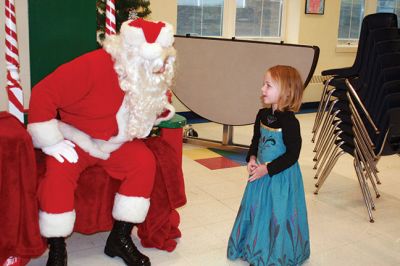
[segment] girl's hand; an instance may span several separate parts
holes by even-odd
[[[250,178],[247,180],[250,182],[252,182],[262,177],[267,174],[268,174],[268,170],[266,165],[262,164],[259,164],[256,169],[252,172]]]
[[[247,165],[247,170],[250,175],[252,175],[253,171],[257,168],[258,164],[256,162],[256,158],[255,156],[251,156],[249,161]]]

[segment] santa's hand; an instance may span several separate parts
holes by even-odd
[[[75,144],[68,140],[63,140],[51,146],[43,147],[42,149],[44,153],[50,156],[53,156],[58,162],[63,163],[64,161],[64,157],[68,162],[72,163],[76,163],[78,160],[78,155],[74,148]]]

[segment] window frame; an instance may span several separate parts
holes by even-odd
[[[212,36],[202,35],[202,37],[223,38],[231,39],[232,38],[243,40],[252,40],[270,42],[275,42],[279,43],[285,39],[284,35],[286,31],[287,5],[287,0],[283,0],[282,6],[281,23],[280,33],[280,37],[268,36],[263,37],[257,36],[235,36],[236,12],[236,0],[223,0],[224,4],[223,5],[222,32],[222,36]]]
[[[358,44],[358,40],[360,39],[354,39],[340,42],[339,35],[338,33],[337,36],[336,52],[354,52],[357,50]],[[376,13],[377,5],[377,0],[364,0],[364,17],[370,14]],[[340,13],[341,5],[341,1],[340,3],[339,10],[339,15]],[[338,26],[338,32],[339,30],[339,24]]]
[[[400,15],[399,17],[400,13],[400,1],[398,0],[396,0],[396,6],[395,8],[396,12],[394,13],[398,14],[398,24],[400,27],[400,17],[399,19]],[[373,0],[376,1],[375,8],[375,12],[379,12],[377,11],[378,9],[378,0]]]
[[[339,32],[340,20],[340,16],[342,5],[342,1],[340,1],[339,14],[339,21],[337,37],[337,47],[350,47],[354,46],[357,47],[358,45],[359,38],[355,39],[351,38],[339,38]],[[368,0],[364,0],[364,10],[363,19],[366,15],[366,8]]]

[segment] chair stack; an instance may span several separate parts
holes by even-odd
[[[400,33],[397,23],[397,15],[390,13],[379,13],[366,16],[362,23],[358,48],[353,66],[347,68],[324,70],[321,75],[327,77],[314,123],[312,141],[315,145],[314,149],[315,155],[314,159],[316,172],[315,179],[317,178],[315,194],[317,194],[339,158],[344,154],[350,154],[354,159],[353,164],[369,216],[370,222],[374,222],[372,211],[376,209],[370,188],[372,186],[375,197],[380,197],[377,185],[381,183],[378,174],[377,164],[381,156],[399,153],[400,149]]]

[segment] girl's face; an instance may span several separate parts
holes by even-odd
[[[272,79],[270,74],[271,73],[267,72],[264,78],[264,83],[262,89],[261,87],[263,102],[266,104],[272,104],[273,109],[275,110],[279,99],[280,93],[280,89],[277,84],[275,80]]]

